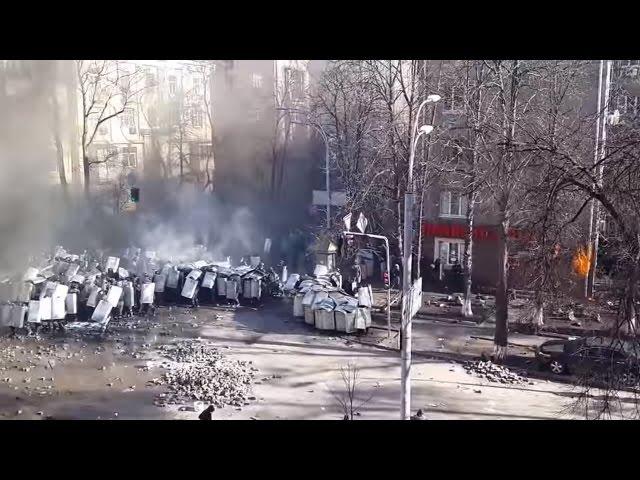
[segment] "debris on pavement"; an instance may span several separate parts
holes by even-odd
[[[241,408],[248,400],[255,397],[250,396],[251,384],[256,372],[249,366],[248,362],[225,358],[220,349],[195,341],[186,341],[173,345],[163,345],[159,349],[166,357],[174,362],[175,366],[159,378],[151,381],[154,385],[164,385],[168,387],[169,393],[159,395],[156,399],[156,405],[161,406],[168,404],[181,404],[191,400],[205,401],[219,409],[227,405]]]
[[[468,373],[495,383],[512,384],[523,384],[528,382],[528,380],[522,376],[510,370],[506,367],[498,365],[490,361],[468,361],[463,364],[464,369]]]

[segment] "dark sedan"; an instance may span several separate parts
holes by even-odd
[[[543,343],[537,350],[536,356],[541,367],[547,368],[555,374],[562,374],[569,373],[577,375],[609,378],[613,375],[627,385],[637,385],[640,363],[630,346],[623,343],[604,338],[584,338],[572,340],[554,340]]]

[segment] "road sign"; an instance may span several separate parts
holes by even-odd
[[[351,212],[342,218],[345,225],[347,231],[351,230],[350,229],[351,223],[352,214]]]
[[[368,221],[362,212],[361,212],[357,221],[356,225],[360,232],[364,234],[367,226],[368,225]]]
[[[409,298],[410,300],[409,309],[410,307],[410,318],[413,318],[418,312],[422,306],[423,301],[422,294],[422,276],[415,281],[410,290],[411,290]],[[407,299],[403,298],[403,307],[406,308],[406,300]]]

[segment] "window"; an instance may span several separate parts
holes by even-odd
[[[171,95],[175,95],[177,90],[177,79],[175,76],[171,75],[168,78],[168,86],[169,94]]]
[[[467,197],[459,194],[460,193],[445,190],[441,192],[440,199],[440,217],[457,217],[462,218],[466,216],[467,208]]]
[[[136,130],[135,113],[132,108],[126,108],[121,115],[121,119],[122,125],[125,131],[125,133],[134,134],[136,133],[137,129]]]
[[[98,128],[98,134],[101,135],[108,135],[109,131],[108,126],[108,121],[104,121],[106,122],[101,123]]]
[[[211,145],[207,144],[192,144],[190,147],[190,151],[194,158],[194,160],[205,160],[212,155],[212,150]]]
[[[304,97],[304,75],[302,71],[296,69],[286,68],[285,71],[285,89],[289,92],[291,100],[302,100]]]
[[[263,76],[259,74],[253,73],[252,76],[252,84],[253,88],[257,89],[261,89],[263,86]]]
[[[121,159],[123,167],[130,167],[135,168],[137,165],[137,146],[130,146],[126,147],[121,147]]]
[[[148,87],[157,85],[156,84],[156,78],[154,72],[148,69],[145,73],[145,85]]]
[[[199,128],[202,127],[203,123],[203,113],[201,109],[196,107],[195,106],[192,110],[192,125]]]
[[[462,263],[462,258],[464,254],[464,240],[440,238],[435,238],[435,246],[434,259],[439,257],[443,266],[449,268],[456,263]]]
[[[203,78],[199,77],[194,77],[193,80],[193,92],[195,96],[201,96],[204,91],[204,83]]]

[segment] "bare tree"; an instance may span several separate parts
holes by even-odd
[[[375,396],[372,392],[369,396],[362,396],[361,391],[362,383],[360,380],[360,369],[356,364],[348,363],[347,366],[340,367],[340,371],[342,382],[342,390],[330,391],[336,402],[340,407],[346,418],[353,421],[355,416],[360,414],[360,409],[363,407]]]
[[[96,137],[105,123],[123,113],[130,104],[135,101],[136,97],[145,87],[140,68],[117,61],[97,61],[77,60],[76,65],[76,72],[81,99],[82,111],[81,125],[82,129],[81,145],[85,194],[89,195],[91,180],[91,166],[107,162],[113,157],[108,155],[102,159],[98,159],[90,155],[90,148],[94,143]]]

